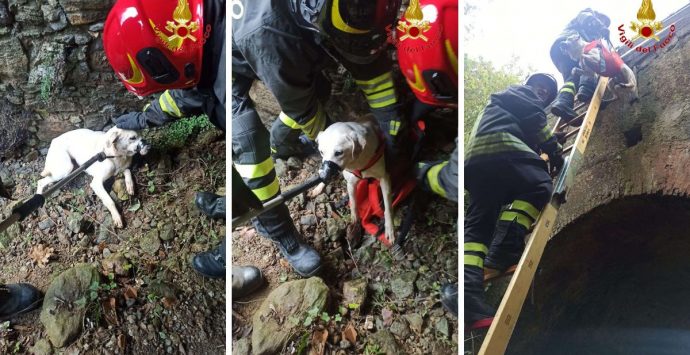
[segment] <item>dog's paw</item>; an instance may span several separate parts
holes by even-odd
[[[117,216],[119,217],[113,217],[113,223],[115,227],[116,228],[120,228],[120,229],[124,227],[124,224],[121,217]]]
[[[391,245],[394,245],[395,243],[396,238],[395,235],[395,229],[393,228],[385,228],[385,232],[387,240],[389,241]]]
[[[126,188],[127,193],[131,196],[133,196],[135,192],[134,185],[135,184],[125,184],[127,185]]]

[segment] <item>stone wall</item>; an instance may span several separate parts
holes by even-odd
[[[108,64],[103,51],[102,38],[103,23],[114,0],[0,0],[0,107],[0,156],[7,155],[21,145],[25,153],[30,148],[46,146],[51,139],[65,131],[78,128],[102,129],[112,117],[124,111],[141,108],[143,103],[125,90]]]

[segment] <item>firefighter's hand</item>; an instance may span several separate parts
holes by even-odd
[[[554,132],[553,135],[556,139],[558,143],[562,145],[565,144],[566,140],[566,133],[564,132]]]
[[[550,155],[549,156],[549,160],[550,172],[552,176],[557,176],[563,167],[564,163],[564,159],[561,154],[557,152]]]
[[[149,127],[143,114],[139,112],[131,112],[120,116],[115,121],[116,126],[121,129],[132,130],[141,130]]]

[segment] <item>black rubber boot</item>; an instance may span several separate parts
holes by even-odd
[[[260,270],[253,266],[232,266],[232,295],[233,299],[238,299],[249,295],[259,289],[264,283],[264,279]]]
[[[485,302],[483,283],[483,269],[479,267],[470,265],[464,265],[464,301],[465,313],[464,317],[465,325],[468,330],[472,330],[486,328],[490,326],[493,320],[495,314],[495,310]]]
[[[17,284],[9,284],[0,286],[0,321],[5,321],[36,309],[41,306],[43,297],[40,291],[30,284],[22,283]]]
[[[458,313],[458,283],[452,284],[447,284],[442,287],[440,291],[441,293],[441,302],[444,307],[450,312],[457,317]]]
[[[561,90],[552,105],[551,109],[551,113],[559,117],[566,122],[568,122],[577,116],[577,114],[574,110],[574,97],[573,93],[566,91]]]
[[[226,209],[225,210],[226,201],[226,197],[224,196],[208,192],[197,192],[195,199],[195,203],[198,208],[207,216],[214,219],[225,219]]]
[[[525,246],[524,239],[527,232],[524,227],[514,221],[498,221],[494,234],[494,237],[487,256],[484,261],[484,267],[494,269],[503,272],[512,266],[518,263],[522,255]]]
[[[316,274],[319,270],[321,266],[321,260],[317,251],[302,240],[300,235],[295,231],[285,233],[271,239],[277,246],[280,251],[289,263],[298,274],[304,277],[310,277]]]
[[[193,258],[192,265],[196,271],[204,276],[211,278],[225,278],[225,268],[226,264],[225,261],[226,245],[224,240],[218,247],[210,251],[199,253]]]
[[[575,99],[581,102],[589,102],[592,98],[598,82],[596,77],[585,77],[583,76],[580,81],[580,85],[576,94]]]

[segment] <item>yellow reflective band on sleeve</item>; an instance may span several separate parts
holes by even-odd
[[[390,123],[389,134],[392,136],[396,136],[399,130],[400,126],[400,121],[390,121]]]
[[[142,111],[145,111],[143,112],[148,111],[146,110],[152,106],[150,105],[152,104],[148,103],[143,107]]]
[[[464,243],[464,251],[466,252],[470,251],[475,252],[480,252],[484,254],[488,254],[488,249],[486,245],[480,243],[470,242],[466,242],[468,243]]]
[[[369,104],[371,108],[381,108],[389,106],[394,104],[397,103],[397,98],[393,94],[391,98],[385,99],[369,100]]]
[[[564,87],[559,91],[562,92],[568,92],[574,94],[575,94],[574,89],[568,88],[569,87]]]
[[[531,227],[532,222],[529,217],[525,216],[520,213],[509,211],[505,211],[500,215],[499,220],[504,221],[517,221],[517,223],[529,230]]]
[[[376,99],[380,99],[389,96],[394,97],[395,93],[394,87],[386,90],[369,95],[366,95],[367,101],[371,102]]]
[[[270,147],[270,149],[273,154],[277,153],[277,149],[273,147]]]
[[[442,187],[438,179],[438,175],[443,167],[444,167],[449,163],[447,161],[440,164],[434,165],[436,166],[431,167],[427,173],[427,179],[431,188],[433,192],[445,198],[446,196],[446,191]]]
[[[539,132],[538,136],[540,143],[543,143],[552,138],[553,136],[551,133],[551,131],[548,126],[546,126]]]
[[[458,69],[457,56],[452,47],[450,40],[446,39],[444,44],[445,44],[446,53],[455,73],[457,74],[458,73]]]
[[[564,87],[568,87],[574,89],[575,87],[574,83],[572,82],[565,82],[563,86]]]
[[[280,189],[277,177],[272,181],[273,182],[266,186],[261,188],[256,189],[252,189],[252,191],[262,202],[270,199],[277,195]]]
[[[483,269],[483,258],[473,255],[464,255],[464,265],[476,266]]]
[[[179,109],[174,100],[170,94],[169,90],[166,90],[159,98],[159,103],[163,111],[168,114],[175,117],[182,117],[181,111]]]
[[[363,88],[363,90],[365,86],[368,89],[375,86],[379,84],[385,80],[388,80],[392,82],[392,74],[391,72],[387,72],[383,74],[371,79],[367,80],[355,80],[355,82]]]
[[[520,200],[514,200],[509,207],[509,209],[514,210],[518,210],[523,211],[529,215],[535,222],[539,215],[540,211],[530,203],[526,201]]]
[[[273,170],[274,166],[273,161],[271,157],[262,162],[258,164],[235,164],[236,169],[243,178],[250,179],[259,178],[267,175]]]
[[[296,121],[283,112],[279,113],[279,119],[287,126],[295,130],[299,129],[303,131],[307,137],[311,140],[315,140],[316,136],[320,132],[325,128],[326,121],[325,116],[320,106],[319,106],[315,115],[308,121],[304,124],[301,124]]]

